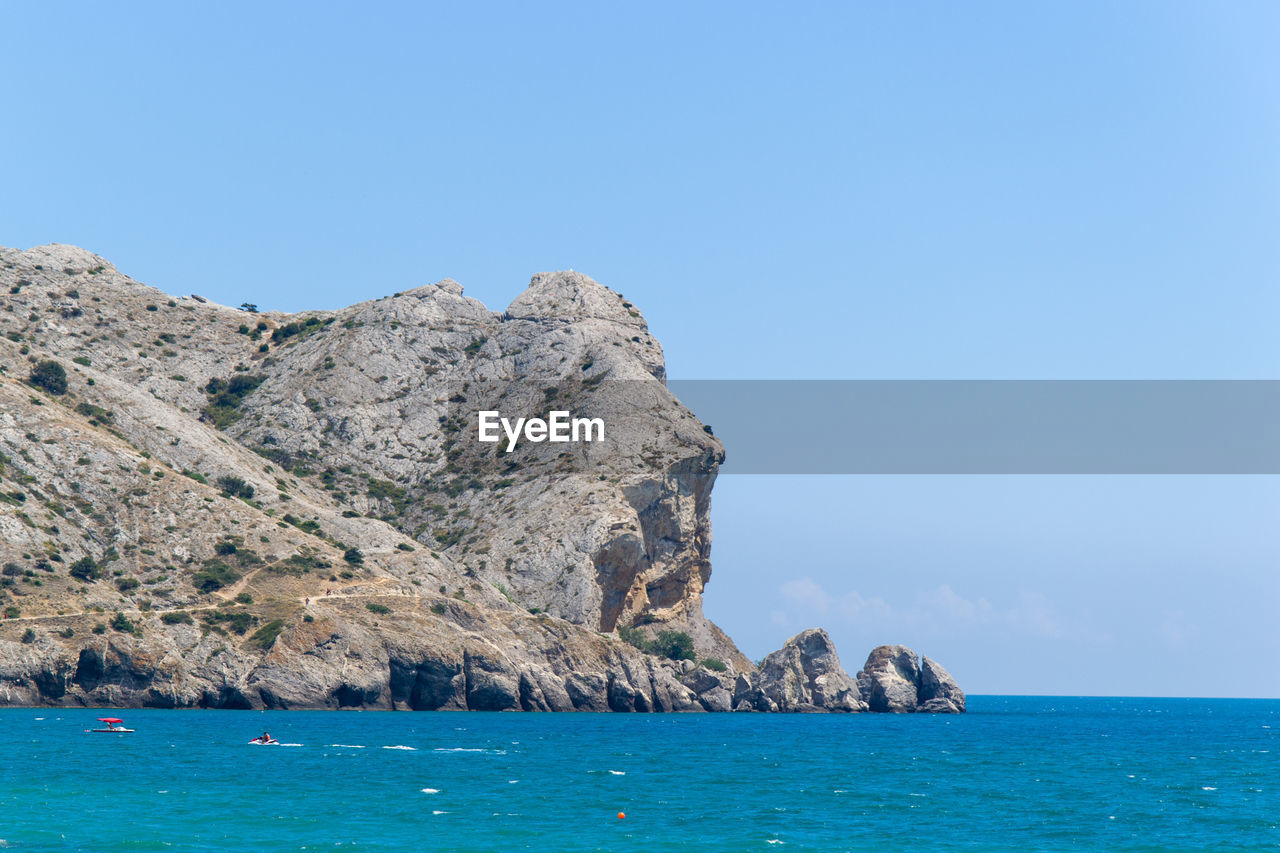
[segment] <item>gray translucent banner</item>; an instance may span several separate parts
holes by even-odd
[[[667,388],[723,441],[726,459],[720,470],[726,474],[1280,474],[1280,381],[916,381],[670,380]]]

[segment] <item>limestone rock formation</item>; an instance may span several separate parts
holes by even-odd
[[[956,713],[965,711],[965,695],[951,676],[942,666],[927,657],[923,657],[920,670],[920,679],[917,710],[929,712]]]
[[[262,313],[164,293],[130,279],[103,258],[73,246],[49,245],[24,251],[0,249],[0,681],[0,703],[177,707],[693,711],[741,707],[859,710],[866,699],[844,674],[825,634],[791,641],[761,674],[702,612],[702,595],[711,577],[710,495],[724,453],[720,443],[666,388],[662,351],[634,304],[578,272],[539,273],[504,312],[492,312],[448,279],[330,312]],[[512,450],[477,440],[477,412],[486,408],[526,417],[559,408],[609,423],[604,442],[571,445],[527,442]],[[963,709],[963,695],[941,668],[927,661],[916,687],[922,702]],[[687,639],[676,658],[655,653],[654,641],[668,635]]]
[[[768,655],[757,672],[740,676],[735,686],[735,707],[769,711],[805,711],[822,710],[852,712],[868,710],[857,683],[847,674],[841,665],[833,643],[823,629],[809,629],[789,639],[782,648]]]
[[[867,696],[869,705],[873,710],[885,712],[913,711],[917,704],[917,687],[919,678],[916,653],[904,646],[879,646],[871,652],[859,676],[859,684]]]
[[[881,712],[943,712],[956,713],[965,711],[965,696],[948,672],[930,658],[924,658],[922,664],[914,651],[902,645],[890,646],[879,646],[871,652],[856,679],[870,710]]]

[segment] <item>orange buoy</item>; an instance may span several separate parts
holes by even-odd
[[[619,812],[617,816],[619,820],[625,819],[626,816],[624,812]]]

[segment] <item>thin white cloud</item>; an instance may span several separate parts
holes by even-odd
[[[788,600],[802,607],[821,613],[827,613],[832,600],[830,595],[819,585],[809,577],[805,577],[785,582],[780,588],[781,594]]]
[[[1005,622],[1016,631],[1044,637],[1061,637],[1064,633],[1047,598],[1040,593],[1022,592],[1014,606],[1005,613]]]
[[[943,619],[950,623],[965,626],[991,623],[994,609],[988,600],[981,597],[973,601],[958,594],[949,585],[943,584],[924,597],[924,606],[931,616]]]
[[[856,591],[850,591],[840,598],[836,610],[847,621],[874,625],[888,623],[894,618],[893,608],[882,598],[875,596],[866,599]]]

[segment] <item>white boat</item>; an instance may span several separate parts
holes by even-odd
[[[106,727],[94,728],[87,731],[98,733],[131,733],[135,730],[122,726],[123,720],[116,718],[98,718],[98,721],[104,723]]]
[[[264,736],[260,736],[253,739],[248,742],[251,745],[281,745],[279,740],[264,733]]]

